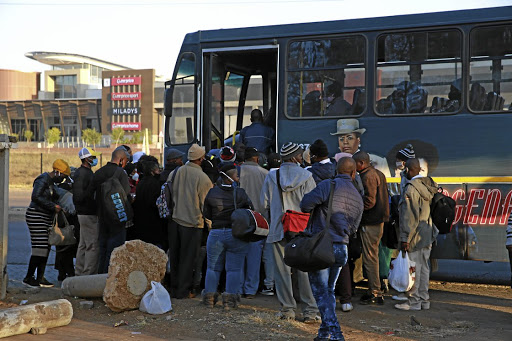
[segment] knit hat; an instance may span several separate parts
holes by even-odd
[[[172,148],[173,149],[169,149],[167,152],[166,160],[168,161],[174,159],[179,159],[183,157],[184,155],[185,154],[176,149]]]
[[[329,153],[328,148],[324,141],[320,139],[317,139],[310,147],[310,152],[312,156],[323,157],[327,157]]]
[[[292,142],[284,143],[280,150],[280,154],[283,160],[288,160],[299,154],[303,153],[303,151],[301,147],[297,144]]]
[[[259,156],[259,153],[257,149],[252,147],[247,147],[245,150],[245,160],[247,160],[255,156]]]
[[[236,154],[232,148],[228,146],[223,146],[220,153],[220,157],[223,162],[234,162],[236,159]]]
[[[192,144],[188,151],[188,160],[192,161],[197,160],[204,156],[206,154],[205,152],[205,148],[200,146],[197,144]]]
[[[341,152],[336,154],[335,155],[335,161],[338,162],[341,158],[346,157],[352,157],[352,154],[343,152]]]
[[[58,159],[54,161],[53,166],[52,166],[54,171],[57,171],[67,176],[70,176],[71,174],[71,170],[67,162],[61,159]]]
[[[412,145],[410,144],[406,144],[408,145],[404,148],[398,151],[396,155],[396,158],[403,161],[407,161],[409,159],[415,158],[415,153]]]

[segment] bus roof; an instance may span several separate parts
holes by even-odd
[[[278,25],[255,27],[199,31],[187,34],[183,44],[192,44],[223,41],[231,41],[253,39],[265,39],[280,38],[292,36],[322,35],[347,32],[364,32],[376,30],[402,29],[429,26],[438,26],[471,23],[497,22],[512,19],[512,6],[464,10],[416,14],[343,20],[307,23]]]

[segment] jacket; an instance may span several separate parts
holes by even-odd
[[[363,225],[377,225],[389,221],[389,198],[386,179],[383,173],[371,166],[370,166],[360,172],[359,171],[364,190],[364,195],[363,199],[364,205],[364,211],[361,223]]]
[[[258,122],[253,122],[252,124],[243,128],[240,132],[240,141],[247,147],[252,147],[265,154],[269,154],[272,145],[274,140],[274,131],[271,127],[267,126],[262,123]]]
[[[231,228],[231,215],[235,209],[233,192],[234,188],[230,185],[226,185],[219,181],[216,186],[210,189],[205,199],[204,206],[204,217],[212,221],[212,229],[221,228]],[[240,188],[236,188],[236,192],[237,208],[246,208],[253,209],[251,201],[244,189]]]
[[[512,211],[510,217],[509,215],[508,223],[506,231],[506,246],[508,247],[512,247]]]
[[[255,162],[247,161],[240,166],[240,171],[239,175],[240,179],[240,187],[244,189],[249,197],[254,207],[255,211],[262,213],[264,210],[260,195],[263,184],[268,173],[268,171]]]
[[[409,181],[405,186],[404,193],[399,202],[399,236],[400,242],[409,242],[409,251],[413,252],[429,246],[434,242],[438,234],[438,230],[433,224],[430,215],[430,204],[432,199],[438,188],[436,183],[429,177],[424,177],[418,176]]]
[[[31,197],[31,201],[29,207],[48,214],[55,214],[55,209],[56,203],[58,200],[58,196],[54,188],[54,184],[52,179],[49,174],[46,172],[38,176],[34,181],[33,185],[33,189]]]
[[[156,201],[160,194],[161,190],[160,178],[146,174],[137,185],[137,195],[133,204],[134,214],[134,226],[127,231],[129,240],[138,239],[151,244],[163,246],[167,244],[167,221],[160,218],[157,206]]]
[[[167,181],[170,181],[174,172],[176,171],[177,173],[172,185],[174,206],[173,215],[172,219],[180,225],[187,227],[204,228],[203,209],[205,198],[208,192],[212,187],[212,183],[207,175],[203,172],[201,167],[189,161],[189,162],[170,173]]]
[[[300,203],[304,195],[314,189],[316,185],[311,173],[294,163],[288,162],[284,162],[280,168],[280,179],[284,204],[282,203],[276,179],[277,171],[270,171],[265,180],[261,193],[261,199],[264,209],[263,215],[270,221],[269,234],[267,237],[267,243],[272,243],[281,241],[285,235],[281,221],[283,215],[286,210],[291,210],[300,211]]]
[[[162,184],[166,182],[168,177],[171,172],[175,170],[178,166],[178,164],[172,163],[166,163],[164,169],[161,173],[160,176],[160,181]]]
[[[75,206],[76,211],[78,215],[96,215],[97,213],[96,203],[94,199],[94,192],[92,186],[93,175],[93,171],[89,168],[82,166],[80,166],[75,172],[73,176],[73,202]]]
[[[328,159],[326,160],[330,162],[323,163],[321,162],[317,162],[307,169],[311,172],[316,183],[317,184],[324,180],[329,179],[333,179],[336,174],[336,165],[329,160]]]
[[[354,185],[350,176],[346,174],[341,174],[336,176],[334,180],[325,180],[319,183],[315,189],[305,195],[300,204],[301,210],[309,213],[313,212],[310,228],[311,233],[315,234],[321,232],[325,227],[328,208],[328,204],[331,187],[331,181],[335,182],[330,223],[329,224],[329,230],[334,242],[348,244],[349,240],[349,236],[357,231],[362,215],[364,207],[362,197]]]

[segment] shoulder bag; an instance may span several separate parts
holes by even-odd
[[[48,241],[49,245],[62,246],[69,245],[73,245],[77,243],[74,233],[74,226],[70,225],[64,213],[60,212],[54,216],[54,221],[52,225],[48,231],[49,235],[48,236]],[[64,222],[64,226],[59,226],[58,219],[59,214],[61,214]]]
[[[269,235],[269,225],[265,218],[259,213],[249,209],[238,209],[237,207],[236,186],[233,189],[233,196],[235,209],[231,215],[232,235],[236,238],[248,242],[252,242],[264,239]]]
[[[285,264],[291,267],[305,272],[318,271],[329,267],[336,263],[333,248],[333,241],[329,230],[332,211],[332,203],[335,185],[335,181],[331,181],[330,191],[328,203],[328,210],[325,222],[326,225],[322,231],[314,235],[304,232],[299,233],[297,237],[293,238],[285,247],[284,254],[284,260]]]
[[[280,171],[279,168],[276,172],[276,178],[280,196],[282,206],[282,210],[285,211],[281,221],[283,226],[284,235],[286,240],[290,240],[294,237],[299,233],[304,231],[308,224],[310,218],[310,214],[296,211],[292,210],[285,210],[284,206],[283,191],[280,182]]]

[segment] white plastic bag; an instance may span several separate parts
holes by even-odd
[[[151,284],[152,288],[144,295],[139,306],[139,310],[151,314],[163,314],[173,309],[172,308],[170,297],[166,289],[158,282],[152,281]]]
[[[404,258],[402,254],[402,251],[400,251],[398,257],[392,261],[388,277],[389,284],[396,290],[399,292],[404,292],[408,291],[413,287],[415,278],[415,263],[409,260],[409,257],[407,251]]]

